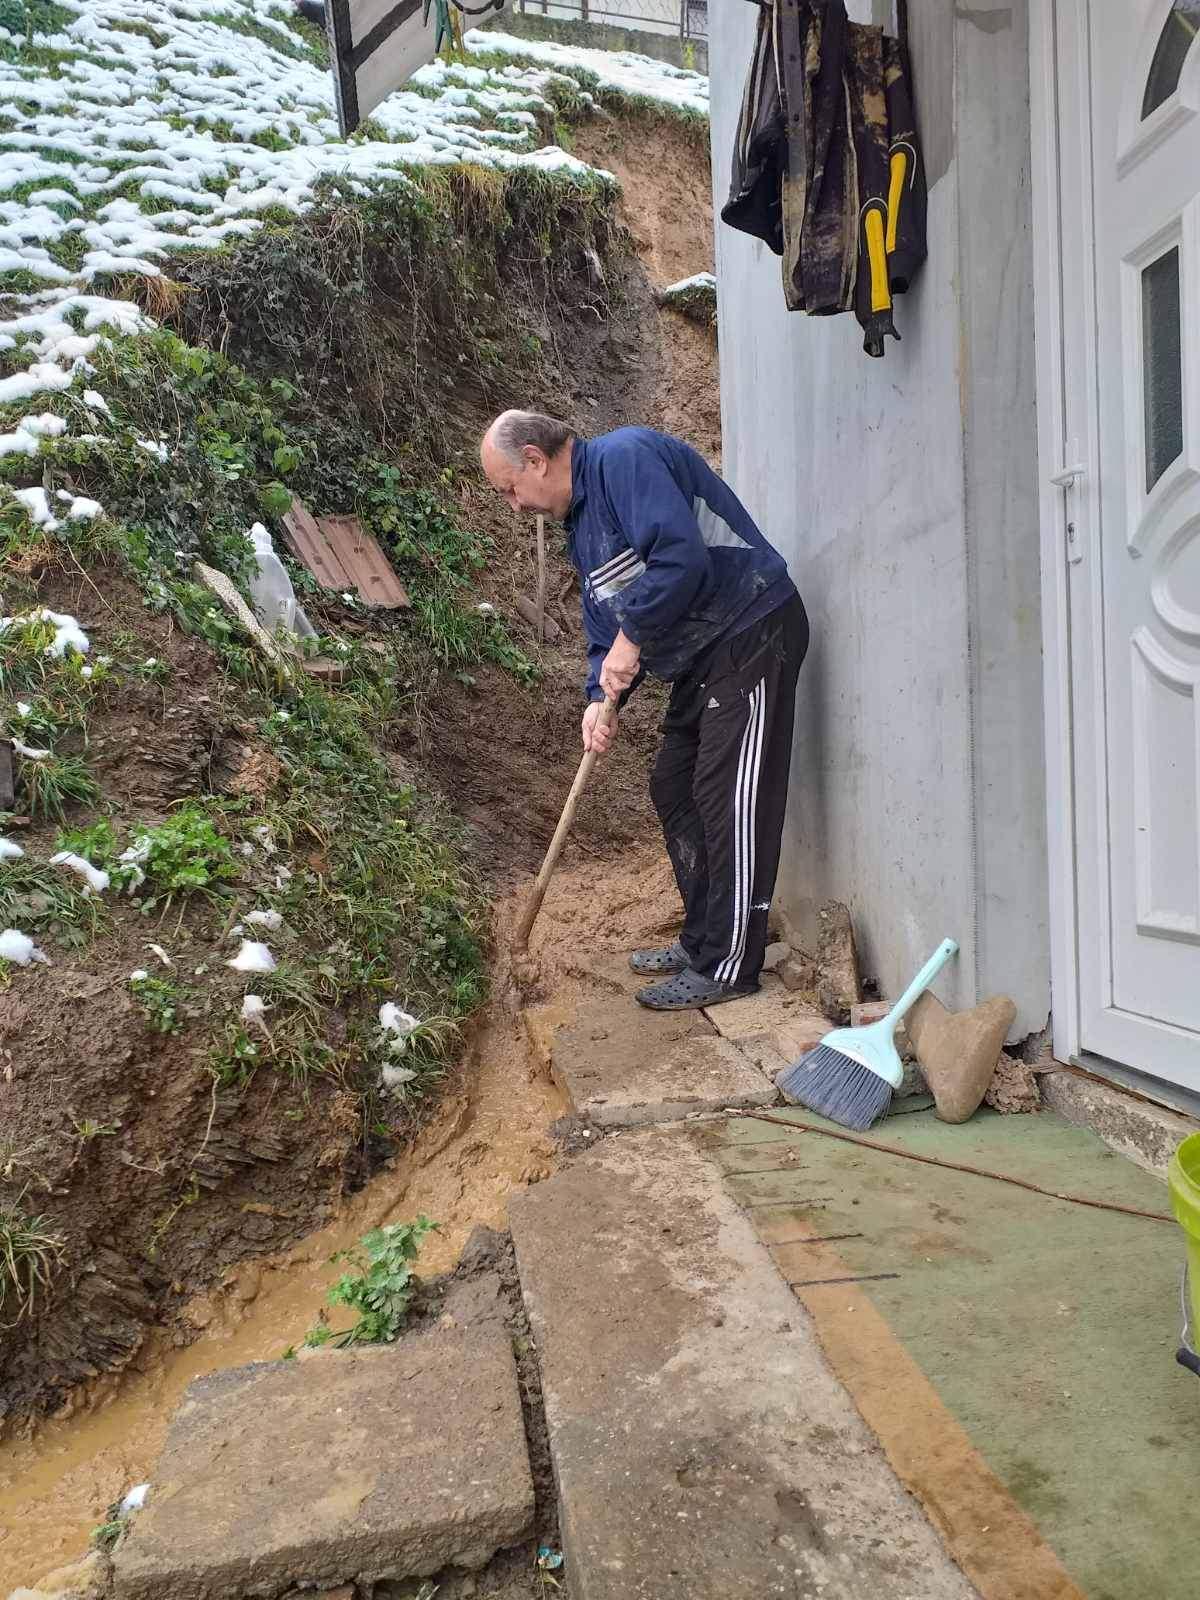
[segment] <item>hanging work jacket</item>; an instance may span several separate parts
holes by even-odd
[[[887,37],[880,28],[849,23],[842,0],[756,0],[760,8],[756,38],[737,131],[730,197],[721,214],[727,224],[763,240],[781,258],[787,308],[818,316],[853,310],[863,328],[866,353],[883,356],[885,336],[899,337],[892,316],[893,295],[907,289],[926,254],[926,185],[915,121],[907,43],[906,0],[898,0],[899,38]]]

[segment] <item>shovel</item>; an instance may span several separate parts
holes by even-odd
[[[583,755],[552,839],[535,882],[523,907],[513,935],[512,947],[515,954],[522,955],[527,952],[529,936],[544,900],[551,877],[573,824],[578,806],[600,753],[593,748]],[[605,698],[598,722],[598,726],[607,726],[611,721],[616,709],[614,700]]]

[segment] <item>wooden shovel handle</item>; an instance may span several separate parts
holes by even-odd
[[[583,755],[552,839],[535,882],[521,912],[513,937],[513,948],[518,953],[525,952],[533,925],[540,911],[552,875],[572,826],[578,806],[600,753],[593,749]],[[615,715],[616,703],[606,697],[597,724],[607,726]]]

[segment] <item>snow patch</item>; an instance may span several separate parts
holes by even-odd
[[[264,943],[243,939],[238,955],[225,964],[234,970],[251,973],[269,973],[275,970],[277,964],[268,947]]]
[[[49,959],[34,943],[31,938],[18,930],[7,928],[0,932],[0,959],[23,968],[35,963],[50,965]]]
[[[532,150],[539,122],[553,118],[552,86],[572,69],[585,68],[603,89],[700,116],[708,113],[708,79],[650,58],[471,31],[464,38],[468,52],[506,57],[505,65],[434,61],[376,108],[369,122],[376,137],[338,137],[332,80],[276,0],[86,0],[64,0],[75,17],[62,32],[34,35],[38,46],[59,52],[54,78],[22,55],[24,37],[0,30],[12,53],[0,69],[0,272],[19,272],[41,285],[33,295],[9,295],[0,314],[0,348],[29,350],[29,367],[0,379],[0,406],[70,389],[94,352],[103,328],[131,334],[154,325],[135,305],[87,289],[96,278],[162,276],[164,261],[184,250],[211,249],[260,229],[275,211],[301,216],[319,202],[322,184],[337,180],[364,197],[406,182],[413,168],[469,162],[504,170],[525,164],[569,179],[596,176],[583,162],[558,148]],[[18,427],[0,450],[30,454],[28,430]],[[89,388],[83,403],[104,415],[103,397]],[[163,461],[170,453],[161,441],[140,442]],[[5,198],[31,185],[24,199]]]
[[[67,868],[85,880],[85,895],[89,896],[102,893],[110,886],[110,877],[107,872],[94,866],[84,858],[71,852],[62,851],[50,856],[50,864]]]

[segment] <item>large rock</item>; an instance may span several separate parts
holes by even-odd
[[[938,1118],[949,1123],[964,1123],[980,1105],[992,1081],[1002,1048],[1016,1015],[1016,1006],[1008,997],[994,997],[965,1012],[951,1013],[934,994],[927,992],[921,996],[907,1018],[908,1035],[935,1102]]]
[[[818,912],[817,985],[818,999],[822,1012],[838,1025],[847,1025],[850,1021],[851,1009],[863,1000],[856,945],[849,908],[840,902],[830,901]]]
[[[268,1363],[218,1372],[191,1384],[173,1420],[146,1507],[115,1559],[115,1595],[121,1600],[227,1600],[227,1596],[279,1596],[292,1587],[331,1588],[350,1581],[432,1574],[448,1563],[474,1570],[531,1532],[534,1500],[513,1357],[507,1336],[498,1325],[434,1331],[385,1347],[329,1354],[321,1361]]]
[[[967,1600],[973,1594],[913,1500],[901,1486],[823,1357],[807,1317],[718,1173],[685,1134],[664,1127],[627,1133],[511,1201],[510,1220],[522,1285],[538,1347],[572,1600],[816,1600]]]

